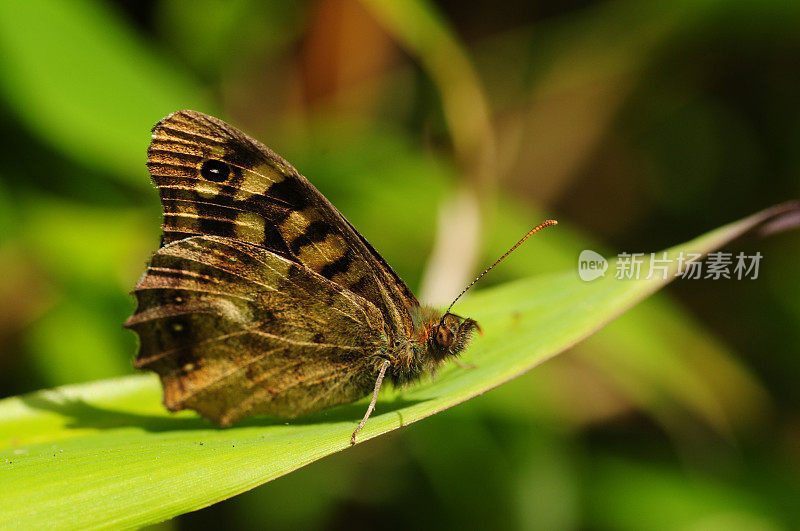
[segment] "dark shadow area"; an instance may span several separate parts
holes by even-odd
[[[20,397],[23,403],[32,408],[41,410],[50,411],[69,418],[66,427],[76,429],[82,428],[105,429],[124,427],[137,427],[150,432],[160,432],[190,430],[229,429],[220,427],[210,421],[199,416],[188,418],[174,416],[170,417],[132,413],[95,406],[81,399],[51,398],[33,394]],[[232,428],[243,427],[257,427],[279,425],[309,425],[348,421],[357,422],[364,416],[367,405],[358,403],[340,406],[299,418],[291,419],[267,416],[257,416],[237,422]],[[373,416],[394,412],[422,401],[398,398],[388,402],[378,401]]]

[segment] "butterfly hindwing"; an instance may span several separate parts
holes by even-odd
[[[290,261],[296,262],[373,303],[382,313],[391,334],[407,337],[413,328],[408,309],[419,304],[399,277],[333,205],[286,161],[257,141],[219,120],[195,111],[179,111],[164,118],[154,128],[148,155],[148,167],[160,193],[164,211],[163,242],[167,244],[194,235],[219,236],[258,246]]]
[[[157,251],[136,288],[137,310],[125,325],[139,333],[141,346],[136,366],[158,372],[165,390],[164,401],[171,410],[190,408],[224,425],[258,412],[293,417],[360,398],[371,390],[380,360],[373,355],[386,349],[388,342],[381,313],[371,303],[301,265],[265,249],[231,239],[209,236],[195,236],[169,243]]]

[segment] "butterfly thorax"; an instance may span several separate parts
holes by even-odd
[[[442,315],[441,311],[426,306],[417,306],[410,311],[414,331],[409,339],[395,343],[391,358],[392,363],[390,376],[394,385],[400,386],[417,381],[422,375],[432,373],[450,358],[458,357],[470,342],[473,332],[480,329],[476,321],[449,313]]]

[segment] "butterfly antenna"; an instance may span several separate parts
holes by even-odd
[[[550,226],[557,225],[558,221],[550,219],[552,220],[547,220],[534,227],[506,252],[472,281],[468,286],[464,288],[448,307],[444,315],[447,315],[456,302],[477,282],[515,250],[531,236],[542,229]]]

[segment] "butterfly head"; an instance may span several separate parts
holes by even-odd
[[[458,356],[460,352],[464,350],[471,340],[472,335],[475,331],[482,332],[478,324],[474,319],[466,318],[450,313],[446,313],[431,329],[430,340],[432,348],[432,354],[438,360],[442,360],[448,356]]]
[[[437,324],[433,325],[430,330],[430,340],[432,347],[432,353],[436,361],[441,361],[449,355],[456,356],[469,344],[474,331],[483,332],[475,320],[461,317],[450,312],[450,310],[461,297],[474,285],[530,237],[541,229],[557,224],[556,220],[546,220],[533,228],[505,253],[488,267],[460,292],[449,306]]]

